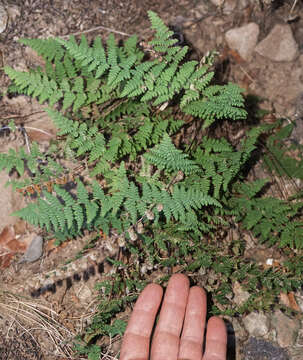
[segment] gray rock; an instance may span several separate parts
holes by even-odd
[[[293,36],[290,26],[288,25],[277,24],[273,28],[265,39],[264,39],[256,46],[255,51],[261,55],[273,61],[281,62],[282,61],[293,61],[298,54],[298,46]]]
[[[269,320],[264,314],[255,312],[250,313],[250,314],[243,318],[243,323],[245,328],[250,335],[253,336],[261,337],[266,335],[269,331]]]
[[[19,263],[28,262],[33,262],[37,260],[41,257],[43,249],[43,238],[40,236],[35,236],[31,243],[30,244],[22,258],[20,259]]]
[[[277,341],[279,345],[280,346],[284,348],[290,347],[291,346],[295,343],[299,328],[299,324],[298,320],[289,318],[279,310],[277,310],[274,314],[271,321],[272,326],[276,329],[277,335]]]
[[[251,337],[248,341],[243,348],[244,350],[244,355],[243,360],[264,360],[268,359],[273,360],[289,360],[289,356],[285,350],[277,346],[276,346],[269,342],[262,339],[258,339]]]
[[[254,23],[250,23],[238,28],[233,28],[226,32],[225,37],[229,47],[237,51],[241,57],[245,60],[249,60],[254,50],[257,43],[259,32],[259,26]]]

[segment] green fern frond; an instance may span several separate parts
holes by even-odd
[[[58,87],[57,83],[52,79],[51,80],[43,73],[39,69],[35,71],[27,72],[17,71],[9,67],[5,66],[4,69],[5,73],[14,81],[16,85],[22,92],[26,94],[34,97],[38,97],[41,103],[45,101],[45,100],[49,100],[51,105],[53,105],[62,98],[63,94],[61,90]]]
[[[249,184],[243,183],[239,185],[239,189],[240,193],[250,199],[254,198],[264,187],[268,182],[268,180],[264,179],[258,179],[258,180],[248,183]]]
[[[76,228],[78,232],[83,228],[88,226],[93,223],[96,219],[100,210],[100,203],[89,201],[89,194],[81,181],[78,181],[77,192],[75,199],[70,195],[70,193],[56,185],[54,187],[55,194],[51,194],[47,192],[42,193],[44,198],[40,198],[34,203],[30,203],[24,208],[12,214],[17,216],[36,226],[40,226],[42,228],[46,228],[47,231],[61,232],[62,233]]]
[[[187,174],[193,173],[198,171],[199,169],[195,162],[189,159],[187,154],[185,154],[174,146],[169,136],[165,132],[163,139],[159,145],[158,145],[148,153],[145,154],[145,158],[151,163],[155,165],[160,169],[165,169],[170,172],[174,172],[181,171]]]
[[[174,78],[171,85],[172,89],[176,91],[180,90],[187,82],[191,75],[195,72],[198,61],[188,61],[180,66],[178,72]]]
[[[97,37],[95,40],[92,48],[88,46],[86,39],[82,34],[81,43],[78,45],[74,37],[72,35],[68,41],[60,39],[56,39],[59,43],[65,47],[70,55],[71,56],[81,63],[82,66],[86,66],[88,71],[95,71],[95,77],[100,78],[109,67],[108,62],[107,64],[106,54],[100,37]]]
[[[150,20],[152,29],[156,30],[156,39],[161,39],[166,40],[170,38],[173,34],[173,32],[166,26],[162,20],[156,13],[152,11],[148,11],[148,16]],[[173,42],[173,43],[174,44],[176,41]]]
[[[80,204],[87,205],[89,202],[89,194],[84,184],[79,180],[78,179],[77,186],[77,195],[78,203]]]
[[[78,132],[79,123],[63,116],[60,112],[52,110],[53,109],[46,109],[46,111],[51,118],[55,125],[60,129],[58,135],[60,135],[73,134],[74,136],[79,133]]]
[[[296,124],[288,124],[283,126],[282,122],[280,120],[277,125],[281,128],[270,135],[266,141],[266,153],[264,156],[263,162],[269,171],[283,177],[294,178],[299,179],[303,179],[303,167],[302,150],[302,146],[298,145],[293,142],[290,144],[285,144],[285,140],[290,136]],[[292,152],[300,155],[298,156],[289,156]]]
[[[211,86],[206,89],[203,94],[206,97],[201,100],[194,101],[189,104],[184,106],[183,110],[185,113],[205,119],[203,126],[203,128],[209,127],[216,119],[229,118],[234,120],[245,119],[247,114],[243,107],[243,98],[241,94],[241,90],[237,85],[231,84],[222,86]]]
[[[154,52],[160,54],[159,58],[143,62],[143,54],[136,45],[136,37],[128,39],[124,46],[118,46],[112,34],[108,37],[106,50],[104,49],[101,39],[97,37],[92,46],[88,45],[86,38],[82,36],[79,45],[73,36],[68,40],[57,39],[53,40],[34,40],[24,41],[42,54],[46,59],[46,74],[38,70],[29,73],[15,72],[6,66],[5,71],[14,81],[19,90],[24,93],[38,98],[40,102],[49,101],[51,106],[63,99],[62,107],[64,111],[71,106],[73,113],[93,102],[104,103],[113,97],[128,98],[140,97],[141,102],[153,101],[155,107],[171,100],[183,91],[181,106],[186,113],[205,118],[204,127],[208,126],[217,118],[228,118],[237,119],[245,117],[241,93],[238,87],[230,84],[225,86],[209,86],[214,74],[208,71],[209,65],[200,66],[198,62],[194,61],[183,62],[188,49],[184,47],[174,46],[177,40],[172,37],[173,33],[154,12],[149,12],[152,27],[156,30],[154,39],[150,44]],[[59,49],[61,56],[53,57],[44,50],[49,45]],[[85,84],[83,78],[87,78]]]
[[[45,59],[51,62],[55,59],[58,61],[62,60],[62,59],[64,55],[64,51],[60,43],[54,39],[33,39],[21,38],[23,39],[19,39],[19,42],[25,45],[30,47],[37,52],[37,54],[41,56]]]
[[[235,211],[238,211],[236,220],[242,222],[244,228],[251,230],[254,235],[259,237],[262,242],[267,242],[271,245],[277,243],[281,246],[288,246],[300,248],[303,248],[302,237],[298,236],[302,233],[302,223],[298,220],[301,215],[303,207],[303,202],[298,202],[293,204],[289,202],[274,198],[258,198],[248,201],[246,196],[239,197],[234,197],[231,202]],[[257,182],[255,186],[258,190],[261,183]]]
[[[137,54],[137,56],[143,58],[144,54],[143,52],[138,49],[137,45],[138,41],[138,37],[135,35],[128,37],[124,43],[124,44],[123,48],[125,53],[129,56],[132,55]]]
[[[5,169],[8,173],[15,169],[20,177],[26,173],[25,169],[29,170],[35,177],[35,183],[39,183],[43,174],[47,177],[52,175],[57,172],[60,173],[63,171],[62,167],[58,164],[55,165],[51,157],[51,153],[43,153],[41,152],[37,143],[33,142],[31,145],[31,150],[30,154],[23,146],[17,151],[11,148],[8,151],[8,153],[0,153],[0,171]],[[20,187],[29,185],[26,179],[24,184],[19,183],[18,189]],[[40,171],[44,172],[42,175]]]
[[[24,160],[25,153],[23,149],[22,150],[21,149],[19,155],[14,149],[10,148],[8,152],[8,154],[2,153],[0,153],[0,171],[4,169],[9,173],[12,169],[16,169],[19,175],[23,175],[24,173],[24,161],[26,158],[26,156]],[[23,152],[23,156],[21,155]]]

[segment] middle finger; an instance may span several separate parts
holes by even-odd
[[[187,277],[181,274],[174,274],[169,281],[162,305],[158,324],[157,324],[151,348],[151,360],[176,360],[178,355],[178,351],[181,331],[183,323],[189,290],[189,281]]]

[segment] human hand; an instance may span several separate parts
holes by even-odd
[[[136,303],[124,336],[120,356],[120,360],[178,360],[226,360],[226,355],[227,337],[226,328],[223,320],[217,317],[210,317],[207,327],[205,352],[202,357],[202,352],[204,336],[204,331],[206,323],[206,307],[207,303],[206,294],[204,290],[196,286],[189,288],[189,280],[185,275],[179,274],[174,274],[171,278],[168,283],[161,309],[159,319],[153,336],[150,350],[150,339],[158,310],[160,306],[163,294],[163,288],[156,284],[149,284],[140,295]]]

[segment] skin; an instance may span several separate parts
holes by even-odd
[[[206,322],[206,294],[204,290],[196,286],[190,288],[188,279],[185,275],[179,274],[173,274],[169,281],[162,304],[159,317],[152,339],[150,348],[150,340],[155,321],[156,316],[160,307],[163,295],[163,291],[162,287],[156,284],[151,284],[146,287],[140,295],[136,303],[125,333],[123,340],[120,357],[121,360],[226,360],[227,335],[225,325],[222,319],[213,316],[209,319],[207,327],[205,352],[202,357],[202,352]]]

